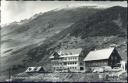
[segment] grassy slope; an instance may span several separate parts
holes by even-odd
[[[46,13],[37,15],[37,16],[24,21],[19,24],[20,23],[13,23],[9,25],[2,28],[2,56],[5,56],[3,57],[2,58],[2,70],[4,71],[10,67],[14,66],[13,67],[14,73],[21,72],[27,66],[34,65],[40,61],[40,59],[43,59],[43,57],[47,56],[48,52],[46,50],[47,45],[51,42],[48,41],[53,39],[50,38],[55,38],[55,39],[57,38],[53,36],[55,35],[56,37],[58,34],[58,32],[60,32],[64,29],[68,28],[69,27],[74,23],[83,17],[86,18],[91,15],[97,11],[100,11],[97,9],[83,7],[79,7],[81,8],[69,9],[64,9],[56,11],[50,11]],[[52,43],[54,43],[53,41]],[[33,48],[35,49],[32,49]],[[36,50],[37,49],[39,50]]]

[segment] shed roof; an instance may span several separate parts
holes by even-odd
[[[112,48],[108,48],[99,50],[90,51],[86,57],[85,57],[84,61],[100,60],[107,59],[108,59],[113,51],[114,49],[114,47],[110,47]]]

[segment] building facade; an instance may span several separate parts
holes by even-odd
[[[86,68],[87,67],[96,67],[105,66],[109,66],[113,68],[118,62],[119,64],[121,60],[122,60],[117,50],[113,47],[113,48],[102,49],[100,50],[96,50],[89,52],[89,53],[85,58],[84,60]]]
[[[51,57],[50,55],[51,63],[53,71],[58,72],[83,72],[85,68],[84,69],[84,64],[83,60],[80,56],[82,49],[80,48],[78,49],[74,49],[66,50],[62,50],[53,54]]]

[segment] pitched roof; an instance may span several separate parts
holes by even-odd
[[[41,70],[42,69],[40,68],[44,68],[40,66],[38,67],[28,67],[26,71],[24,72],[37,72]],[[44,70],[45,69],[43,69],[43,70]]]
[[[33,72],[35,68],[36,67],[28,67],[26,71],[24,72]]]
[[[79,48],[78,49],[74,49],[64,50],[60,50],[62,51],[60,52],[65,54],[67,53],[70,54],[68,53],[77,54],[81,53],[82,49],[83,48]]]
[[[67,56],[65,57],[72,56],[79,56],[82,50],[82,48],[77,48],[79,49],[75,49],[63,50],[59,51],[61,52],[60,55],[63,55],[61,57]]]
[[[54,58],[53,54],[48,58]]]
[[[77,48],[79,49],[71,49],[65,50],[61,50],[57,52],[60,56],[61,57],[66,57],[75,56],[79,56],[82,50],[82,48]],[[48,58],[54,58],[54,56],[52,55]]]
[[[111,48],[102,49],[100,50],[90,51],[86,57],[85,57],[84,61],[100,60],[107,59],[108,59],[112,52],[113,52],[114,48],[115,47],[111,47]]]

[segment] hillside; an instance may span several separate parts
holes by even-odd
[[[3,30],[2,39],[2,44],[7,48],[11,48],[3,52],[7,55],[3,57],[2,56],[3,67],[5,69],[9,69],[7,68],[12,67],[13,71],[11,72],[16,73],[24,71],[26,67],[31,66],[40,65],[44,66],[47,70],[50,70],[49,66],[50,66],[49,62],[49,58],[48,58],[53,51],[63,49],[79,48],[83,48],[83,57],[85,57],[89,51],[95,49],[99,49],[109,47],[114,44],[116,44],[118,52],[124,60],[127,60],[127,31],[127,8],[115,6],[115,7],[110,8],[106,9],[92,9],[85,8],[83,7],[79,9],[79,8],[67,10],[65,9],[57,11],[51,11],[38,16],[30,21],[24,24],[24,23],[20,25],[14,23],[14,24],[6,26]],[[55,33],[53,32],[58,31]]]
[[[10,24],[3,27],[2,26],[1,33],[1,50],[2,61],[1,61],[3,65],[2,66],[3,71],[4,71],[9,68],[9,67],[14,66],[20,65],[22,68],[23,63],[25,60],[25,59],[30,59],[28,58],[32,56],[27,55],[28,51],[29,51],[33,48],[38,47],[44,43],[44,42],[48,40],[53,36],[57,34],[63,30],[69,27],[77,21],[84,17],[84,18],[88,18],[86,17],[90,16],[96,12],[102,10],[100,9],[91,8],[85,7],[80,7],[76,8],[64,9],[59,10],[55,10],[49,11],[45,13],[40,13],[35,15],[29,19],[22,20],[22,21],[18,23],[19,22],[14,22]],[[28,60],[26,60],[26,61],[30,61]],[[21,64],[21,65],[19,64],[20,62]],[[26,64],[25,62],[24,64]]]
[[[83,7],[79,7],[81,8],[71,9],[54,10],[44,13],[42,13],[34,15],[33,17],[27,20],[23,20],[19,23],[16,22],[12,23],[11,24],[4,27],[2,27],[1,40],[2,38],[1,45],[2,43],[2,48],[4,48],[4,50],[2,52],[2,56],[6,55],[5,53],[9,51],[9,50],[13,50],[14,51],[25,46],[35,44],[42,44],[45,39],[49,38],[54,35],[58,33],[62,30],[70,26],[75,22],[84,17],[85,18],[86,18],[97,11],[99,10],[97,9]],[[86,16],[83,15],[87,14],[86,15]]]

